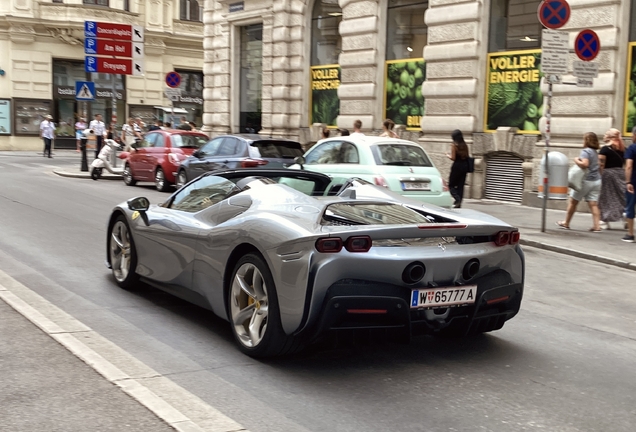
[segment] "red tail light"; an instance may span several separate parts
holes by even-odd
[[[316,241],[316,248],[318,252],[325,253],[337,253],[341,251],[343,246],[342,238],[337,237],[327,237],[325,238],[321,238]]]
[[[513,245],[518,243],[520,239],[520,235],[519,231],[512,231],[510,235],[510,244]]]
[[[376,176],[375,178],[374,176],[374,181],[375,185],[376,185],[387,188],[389,187],[388,184],[384,178],[380,176]]]
[[[444,179],[442,177],[443,190],[444,192],[448,192],[449,191],[449,187],[448,182]]]
[[[240,164],[242,168],[253,168],[264,165],[268,164],[268,160],[256,159],[243,159]]]
[[[368,236],[352,236],[347,239],[345,245],[346,250],[350,252],[368,252],[372,245],[372,239]]]
[[[497,246],[503,246],[509,244],[511,240],[511,233],[508,231],[500,231],[495,235],[495,239],[494,241]]]

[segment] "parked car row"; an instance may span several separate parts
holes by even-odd
[[[126,160],[124,170],[124,182],[131,187],[139,181],[154,182],[158,190],[167,191],[174,185],[178,188],[207,172],[221,170],[247,168],[278,168],[301,169],[323,173],[331,177],[332,181],[326,194],[335,195],[349,178],[359,178],[407,197],[444,207],[451,207],[452,201],[446,182],[423,148],[414,142],[400,139],[369,136],[352,136],[328,138],[320,141],[304,154],[301,144],[295,141],[252,134],[239,134],[225,135],[209,139],[204,133],[179,130],[161,130],[148,133]]]

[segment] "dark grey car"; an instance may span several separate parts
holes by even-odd
[[[212,139],[181,163],[176,180],[176,186],[179,187],[206,172],[224,169],[255,168],[284,168],[294,163],[294,159],[298,156],[302,156],[304,152],[300,143],[289,140],[262,136],[257,134],[233,134],[220,136]]]

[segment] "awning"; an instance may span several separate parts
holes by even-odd
[[[170,107],[156,106],[153,107],[156,109],[160,109],[167,113],[182,114],[188,114],[188,111],[182,108],[174,107],[175,108]]]

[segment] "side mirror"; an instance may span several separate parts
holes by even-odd
[[[143,212],[148,210],[150,205],[150,204],[149,200],[145,197],[137,197],[131,199],[127,201],[127,205],[130,210]]]
[[[203,155],[202,154],[201,150],[195,150],[192,154],[192,156],[199,158]]]
[[[303,166],[305,163],[306,162],[304,157],[303,156],[299,156],[295,158],[294,161],[296,164],[300,165],[301,169],[304,169]]]

